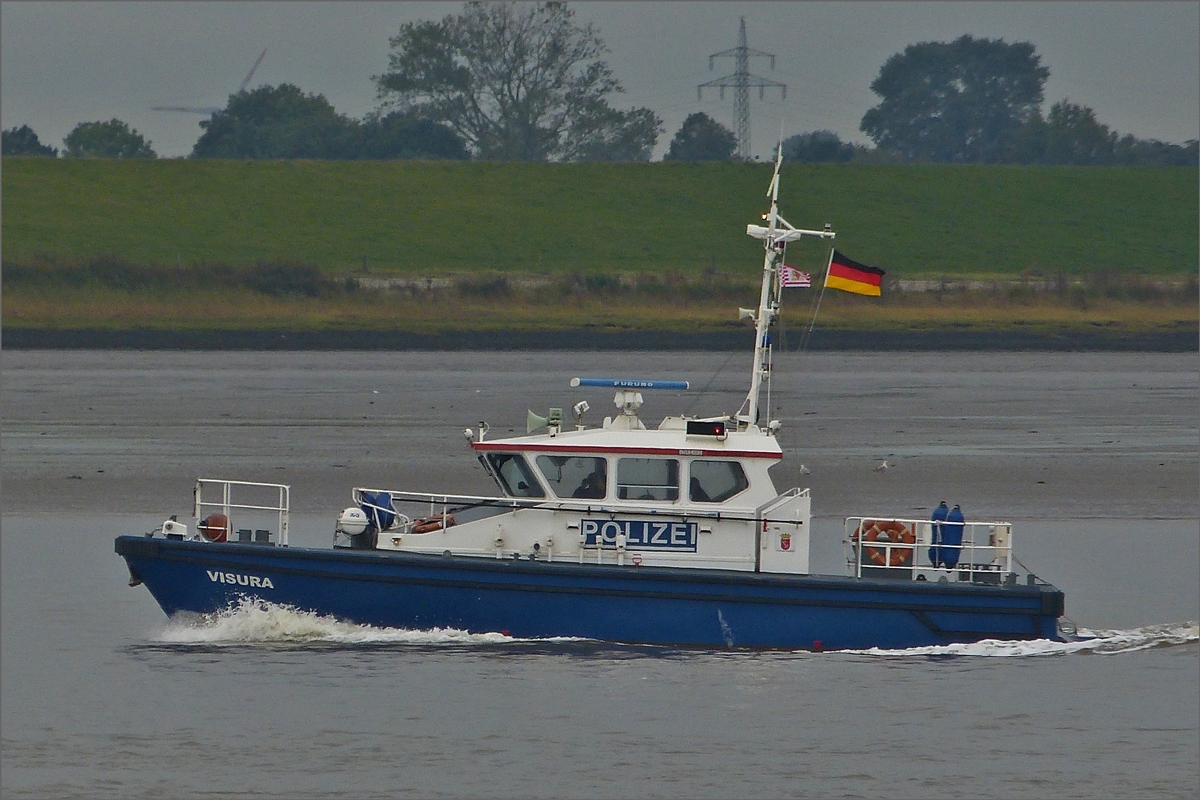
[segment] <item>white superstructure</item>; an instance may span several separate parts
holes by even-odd
[[[499,497],[434,495],[372,489],[355,489],[355,502],[361,505],[385,492],[390,504],[377,503],[384,513],[408,503],[421,503],[417,509],[401,515],[376,536],[375,548],[507,558],[566,559],[596,563],[733,569],[797,573],[808,572],[809,495],[796,489],[779,496],[767,470],[783,456],[773,433],[753,425],[736,431],[732,420],[666,417],[657,428],[647,429],[635,413],[640,401],[619,388],[615,399],[622,412],[595,428],[551,429],[545,434],[488,440],[480,429],[469,443],[504,494]],[[413,531],[432,522],[434,529],[421,533]]]

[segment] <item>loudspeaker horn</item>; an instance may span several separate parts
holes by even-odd
[[[548,418],[536,414],[530,410],[527,410],[527,434],[539,428],[548,424]]]

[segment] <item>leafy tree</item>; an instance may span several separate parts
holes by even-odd
[[[370,117],[361,124],[358,157],[366,159],[468,159],[469,154],[463,142],[454,132],[444,125],[400,112],[395,112],[381,117]]]
[[[1070,103],[1067,98],[1054,104],[1047,115],[1045,128],[1046,144],[1044,162],[1052,164],[1079,165],[1101,165],[1113,163],[1114,150],[1118,137],[1108,126],[1098,122],[1091,108]]]
[[[853,143],[843,142],[836,133],[826,130],[819,130],[808,133],[794,135],[783,141],[783,157],[785,161],[796,162],[847,162],[865,156],[868,148]]]
[[[1039,164],[1045,162],[1047,140],[1048,136],[1046,121],[1039,110],[1035,110],[1026,122],[1006,140],[1002,156],[997,160],[1001,163],[1030,164]]]
[[[107,122],[90,122],[77,124],[64,140],[64,155],[68,157],[89,158],[148,158],[152,159],[157,157],[149,142],[142,135],[122,121],[115,118]]]
[[[571,160],[586,162],[646,162],[650,160],[653,147],[662,131],[661,120],[648,108],[638,108],[622,111],[605,106],[598,106],[573,121],[568,130],[568,137],[576,143],[575,151]]]
[[[359,123],[337,112],[323,95],[305,94],[297,86],[285,83],[276,87],[265,86],[231,95],[225,108],[199,124],[205,130],[194,146],[191,156],[195,158],[247,158],[278,159],[295,158],[338,159],[358,157]]]
[[[1197,166],[1197,148],[1194,140],[1180,145],[1153,140],[1142,140],[1130,135],[1121,136],[1099,121],[1091,108],[1074,104],[1066,99],[1054,104],[1045,118],[1038,111],[1009,142],[1006,161],[1011,163],[1067,165]]]
[[[1003,160],[1013,138],[1041,106],[1044,82],[1050,76],[1031,43],[981,39],[965,35],[949,43],[925,42],[907,46],[904,51],[888,58],[870,87],[883,101],[865,114],[859,127],[881,148],[894,150],[907,160],[964,163],[989,163]]]
[[[565,3],[540,3],[526,9],[514,3],[467,3],[459,15],[448,15],[438,22],[405,23],[390,41],[389,72],[375,77],[382,109],[395,107],[450,126],[481,159],[530,161],[604,159],[648,157],[662,125],[648,108],[619,112],[609,106],[607,97],[623,90],[607,64],[598,58],[607,49],[591,24],[578,27]]]
[[[705,161],[734,161],[737,141],[734,133],[701,111],[688,116],[672,140],[663,160],[696,162]]]
[[[1129,135],[1119,138],[1114,147],[1114,163],[1126,165],[1163,166],[1178,166],[1195,167],[1200,166],[1200,147],[1197,140],[1188,140],[1181,145],[1154,140],[1141,140]]]
[[[50,146],[41,144],[36,133],[27,125],[0,131],[0,151],[5,155],[58,157],[58,150]]]

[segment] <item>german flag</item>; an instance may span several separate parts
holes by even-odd
[[[881,296],[881,278],[886,274],[884,270],[857,263],[834,249],[826,276],[825,285],[827,287],[863,295]]]

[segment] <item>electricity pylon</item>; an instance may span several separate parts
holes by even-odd
[[[760,100],[764,98],[766,88],[781,88],[781,99],[786,100],[786,85],[766,78],[749,73],[749,57],[766,57],[770,59],[770,69],[775,69],[775,55],[747,47],[745,20],[742,16],[740,20],[738,46],[709,56],[709,69],[713,70],[714,58],[732,56],[735,60],[735,73],[697,86],[698,100],[702,99],[702,88],[717,87],[720,92],[720,100],[724,99],[725,88],[732,87],[735,91],[735,126],[739,159],[747,160],[751,159],[751,145],[749,89],[755,87],[760,89]]]

